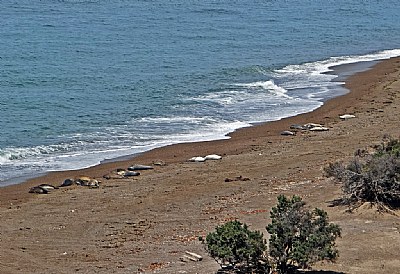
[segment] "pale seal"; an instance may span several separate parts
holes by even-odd
[[[329,129],[329,128],[321,126],[317,126],[312,128],[308,129],[311,131],[328,131]]]
[[[354,118],[357,116],[349,114],[343,114],[345,115],[340,115],[339,118],[343,120],[352,119],[350,118]]]
[[[316,127],[324,127],[320,124],[312,123],[308,123],[304,125],[305,130],[306,129],[310,129],[309,130]]]
[[[86,186],[88,186],[89,182],[93,179],[92,178],[85,176],[78,176],[80,177],[76,177],[75,180],[74,180],[77,185]]]
[[[88,187],[91,188],[99,188],[99,183],[100,183],[99,181],[95,179],[91,179],[87,184]]]
[[[190,159],[189,160],[189,161],[194,162],[205,162],[206,159],[204,157],[196,156],[198,157],[193,157]]]
[[[205,156],[205,160],[218,160],[222,159],[222,156],[214,154],[210,154],[210,155]]]

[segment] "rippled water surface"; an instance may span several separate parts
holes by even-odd
[[[5,0],[0,2],[0,159],[0,185],[9,184],[9,179],[53,170],[74,169],[93,165],[102,160],[140,152],[171,143],[224,138],[226,133],[256,122],[273,120],[311,110],[321,105],[324,100],[343,93],[339,82],[331,82],[335,75],[325,74],[330,66],[355,62],[378,60],[400,55],[400,24],[398,18],[400,11],[397,1],[294,1],[133,1],[120,0],[108,1]]]

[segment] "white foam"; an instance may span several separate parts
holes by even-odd
[[[288,91],[284,88],[275,84],[276,83],[272,80],[267,80],[269,81],[261,81],[245,84],[235,84],[236,86],[240,86],[250,88],[261,88],[274,94],[278,96],[288,98],[292,98],[286,94],[287,92]]]
[[[191,101],[215,103],[223,107],[229,107],[225,109],[227,113],[235,107],[241,108],[245,107],[246,108],[256,104],[260,104],[268,102],[272,103],[281,102],[288,99],[293,99],[285,93],[288,91],[283,87],[279,86],[272,80],[260,81],[248,83],[236,83],[229,85],[232,87],[225,90],[207,93],[191,99]]]
[[[143,152],[158,147],[179,143],[198,141],[205,141],[228,138],[227,134],[239,128],[247,127],[252,123],[275,120],[313,110],[323,104],[320,97],[329,92],[329,88],[342,83],[332,82],[334,75],[324,74],[333,66],[358,62],[386,59],[400,55],[400,49],[359,56],[351,56],[333,57],[325,60],[296,65],[290,65],[274,72],[270,80],[244,83],[229,84],[226,90],[213,91],[200,95],[195,98],[187,98],[185,104],[179,106],[178,116],[162,117],[144,117],[131,120],[122,125],[93,129],[93,132],[80,132],[58,137],[65,143],[16,148],[11,147],[0,150],[0,170],[7,172],[0,174],[0,180],[7,177],[9,173],[14,176],[20,172],[43,172],[55,170],[79,169],[95,165],[104,159],[114,158]],[[301,98],[294,93],[297,88],[306,90]],[[179,112],[185,107],[193,114],[185,115]],[[192,106],[200,104],[199,110]],[[228,116],[230,120],[222,118]]]
[[[159,117],[144,117],[134,120],[134,122],[140,122],[155,123],[159,123],[159,122],[164,123],[168,123],[187,122],[201,122],[212,119],[213,118],[207,117],[201,117],[179,116],[167,117],[163,117],[157,116]]]
[[[223,106],[225,106],[232,105],[244,100],[250,96],[248,92],[247,91],[237,90],[225,90],[223,91],[213,92],[204,94],[190,99],[188,99],[192,101],[205,102],[210,102],[217,103]]]
[[[332,71],[331,67],[347,64],[362,62],[374,61],[388,59],[394,57],[400,56],[400,49],[394,49],[392,50],[386,50],[375,53],[368,54],[364,55],[355,55],[345,56],[331,57],[325,60],[313,62],[306,63],[298,65],[289,65],[281,69],[275,71],[278,75],[283,73],[302,74],[320,75],[320,74]]]

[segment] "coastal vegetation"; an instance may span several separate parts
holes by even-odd
[[[364,203],[367,202],[377,206],[379,210],[388,210],[400,207],[400,140],[386,137],[381,144],[373,147],[372,152],[365,150],[357,150],[354,157],[346,164],[342,162],[331,163],[325,170],[327,176],[342,184],[343,196],[333,202],[334,205],[349,205],[351,209],[355,208]]]
[[[270,213],[272,222],[265,228],[270,235],[268,248],[261,232],[249,230],[247,225],[234,220],[217,227],[215,232],[209,233],[203,242],[208,253],[221,265],[221,269],[228,269],[233,273],[294,273],[299,269],[306,269],[316,262],[324,260],[334,261],[338,256],[338,252],[335,246],[335,239],[341,235],[341,230],[338,225],[329,223],[327,212],[317,208],[311,211],[305,208],[305,202],[298,196],[288,197],[280,195],[276,206],[272,208]]]
[[[216,227],[216,231],[208,234],[204,242],[207,251],[220,265],[222,269],[229,269],[238,271],[240,273],[253,273],[251,272],[263,273],[259,271],[269,269],[269,265],[265,256],[266,242],[263,238],[263,234],[258,231],[253,231],[249,230],[247,225],[235,220]]]

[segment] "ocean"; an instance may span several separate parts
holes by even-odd
[[[239,128],[311,111],[330,98],[344,94],[343,79],[332,73],[332,66],[362,62],[372,62],[400,55],[400,6],[397,1],[355,0],[316,1],[312,0],[258,1],[241,1],[113,0],[58,0],[1,0],[0,8],[0,186],[17,183],[25,178],[51,171],[77,169],[95,165],[103,161],[143,152],[158,147],[176,143],[211,140],[227,138],[226,134]]]

